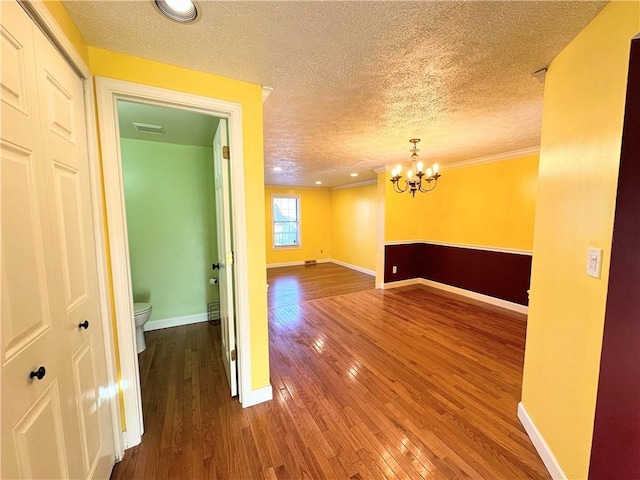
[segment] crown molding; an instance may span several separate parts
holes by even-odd
[[[267,189],[290,190],[328,190],[331,188],[324,186],[320,185],[316,186],[301,186],[285,185],[265,184],[264,188]]]
[[[377,184],[377,179],[372,179],[374,180],[370,180],[354,183],[342,185],[340,186],[330,187],[330,190],[338,190],[352,188],[360,187],[370,185]]]
[[[478,165],[513,159],[525,157],[525,156],[538,155],[540,151],[540,147],[538,146],[505,152],[497,154],[481,157],[450,163],[443,163],[442,166],[448,170],[452,169]]]
[[[381,173],[386,172],[387,168],[387,166],[386,165],[382,165],[371,169],[377,174]]]
[[[266,86],[262,86],[262,101],[264,102],[270,95],[273,91],[273,88],[271,87]]]

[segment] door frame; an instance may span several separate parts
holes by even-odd
[[[114,332],[111,320],[112,314],[109,292],[109,278],[106,245],[105,218],[102,206],[102,186],[101,179],[98,135],[95,121],[96,115],[93,76],[90,70],[82,58],[46,6],[43,0],[17,0],[34,22],[54,45],[76,73],[82,82],[84,92],[83,99],[85,114],[87,149],[89,164],[89,179],[91,195],[91,206],[97,267],[98,295],[105,353],[108,387],[107,391],[99,393],[101,397],[107,398],[111,409],[111,428],[114,440],[116,460],[121,460],[125,447],[122,435],[122,424],[118,394],[118,381]]]
[[[230,178],[233,239],[234,262],[235,308],[237,324],[236,337],[239,381],[238,386],[239,399],[243,406],[249,406],[254,403],[251,394],[251,365],[246,213],[245,200],[242,107],[239,103],[191,94],[119,80],[96,77],[96,95],[102,152],[102,166],[109,247],[113,282],[112,286],[114,312],[120,362],[120,386],[123,399],[126,424],[125,439],[125,449],[140,443],[144,430],[137,354],[136,349],[133,304],[122,169],[117,109],[117,100],[130,101],[180,109],[227,119],[229,134],[229,146],[233,156],[230,165]]]

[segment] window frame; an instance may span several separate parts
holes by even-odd
[[[296,194],[285,194],[271,193],[271,207],[272,249],[277,250],[298,249],[302,248],[301,211],[301,196]],[[297,244],[289,245],[276,245],[275,212],[275,200],[280,198],[287,199],[296,199],[297,213]]]

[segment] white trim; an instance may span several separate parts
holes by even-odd
[[[523,314],[528,314],[528,307],[523,305],[518,304],[468,290],[421,278],[413,278],[409,279],[384,283],[381,288],[386,290],[396,288],[414,285],[422,285],[431,287],[476,300]]]
[[[528,314],[528,307],[526,306],[494,297],[453,286],[430,280],[419,278],[417,283],[445,291],[463,296],[489,304],[510,310],[519,313]]]
[[[193,324],[205,322],[209,319],[207,312],[185,316],[182,316],[148,321],[144,326],[144,332],[149,331]]]
[[[377,174],[379,174],[384,172],[386,173],[388,167],[385,165],[381,165],[383,166],[379,166],[371,169]]]
[[[384,290],[391,289],[420,284],[421,279],[417,278],[413,278],[409,279],[383,283],[380,288]]]
[[[505,152],[497,154],[449,163],[443,163],[442,167],[447,170],[461,168],[507,160],[515,159],[533,155],[538,155],[540,152],[540,147],[538,146]]]
[[[228,119],[230,147],[234,159],[230,170],[234,221],[235,282],[237,325],[240,401],[243,402],[243,392],[251,392],[251,364],[248,273],[246,235],[249,230],[246,225],[243,145],[242,106],[237,103],[117,80],[96,77],[98,116],[101,135],[104,183],[113,278],[113,289],[121,368],[121,387],[123,392],[127,430],[126,435],[126,447],[131,447],[140,443],[144,427],[143,423],[138,364],[135,340],[135,327],[133,321],[133,305],[121,160],[120,155],[117,110],[117,100],[121,99],[187,110]]]
[[[494,252],[530,256],[532,256],[532,250],[525,250],[502,247],[485,246],[468,244],[462,244],[424,240],[406,240],[404,241],[389,241],[385,242],[385,246],[390,245],[401,245],[418,243],[442,246],[461,248]]]
[[[266,86],[262,86],[262,98],[263,102],[268,98],[273,91],[273,88],[271,87]]]
[[[272,249],[273,251],[292,249],[302,249],[302,223],[301,219],[302,215],[301,200],[301,196],[298,194],[281,194],[272,192],[270,197],[270,203],[272,235],[271,241]],[[274,206],[274,198],[292,199],[296,199],[297,215],[297,244],[279,245],[275,245],[275,239],[276,231],[275,233]]]
[[[348,184],[337,186],[331,187],[328,189],[332,191],[335,190],[339,190],[351,188],[355,188],[364,186],[373,185],[377,184],[377,179],[371,179],[373,180],[368,180],[355,183]]]
[[[517,415],[549,473],[554,480],[565,480],[568,478],[561,467],[547,443],[526,410],[522,402],[519,402]]]
[[[385,241],[384,244],[385,246],[390,245],[403,245],[421,243],[426,243],[424,240],[412,239],[408,240],[403,240]]]
[[[267,269],[294,266],[303,266],[305,265],[305,261],[294,261],[290,262],[272,263],[266,265]],[[316,259],[316,263],[328,263],[332,262],[332,260],[327,258],[323,258],[325,259]]]
[[[274,190],[296,191],[301,190],[311,190],[315,191],[322,190],[329,190],[329,188],[325,186],[320,185],[316,186],[299,186],[285,185],[265,184],[265,190],[269,189]],[[295,196],[295,193],[290,194]]]
[[[249,407],[265,402],[269,401],[273,399],[273,390],[270,384],[266,386],[256,390],[252,390],[247,394],[245,394],[244,399],[242,403],[242,407],[245,408]]]
[[[95,119],[96,118],[93,79],[90,70],[67,37],[42,0],[20,0],[19,2],[55,45],[68,62],[80,76],[84,87],[84,101],[89,169],[89,176],[93,219],[94,241],[95,245],[98,283],[98,290],[107,376],[110,387],[118,385],[115,344],[111,306],[109,295],[109,285],[103,210],[102,205],[102,193],[101,174],[99,166],[99,145]],[[116,460],[122,460],[125,448],[125,438],[121,427],[122,425],[118,395],[111,395],[109,399],[111,410],[111,428],[113,435]]]
[[[378,183],[376,189],[376,205],[377,209],[376,220],[376,271],[375,288],[381,288],[384,283],[385,245],[384,247],[385,233],[385,223],[386,207],[385,196],[386,186],[383,181]]]
[[[375,276],[376,272],[373,270],[368,269],[351,264],[341,261],[334,259],[330,259],[329,261],[336,264],[368,275]]]

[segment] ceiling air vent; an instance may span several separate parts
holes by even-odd
[[[143,133],[153,134],[160,135],[164,134],[164,130],[162,126],[133,122],[132,123],[138,132]]]

